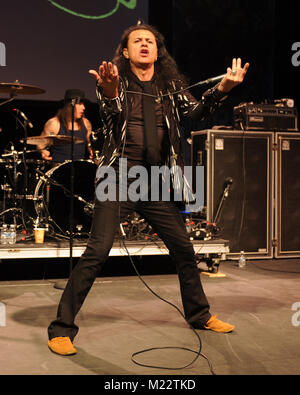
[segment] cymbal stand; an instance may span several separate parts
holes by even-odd
[[[14,194],[16,194],[16,170],[15,151],[13,146],[12,150],[14,153],[13,157],[14,159]],[[0,106],[2,106],[11,102],[14,100],[15,100],[16,95],[13,91],[10,95],[10,98],[0,103]],[[0,214],[0,216],[5,215],[6,211],[6,204],[5,200],[6,190],[4,190],[3,210],[2,211]],[[16,199],[14,199],[14,202],[16,202]],[[14,218],[14,224],[16,222]],[[5,185],[6,187],[6,183],[5,181]],[[1,156],[4,157],[4,156],[5,155]]]
[[[26,201],[28,189],[28,174],[26,161],[27,151],[27,144],[28,132],[27,132],[29,120],[25,119],[23,124],[18,115],[19,110],[17,110],[16,121],[20,124],[24,131],[22,159],[24,171],[22,175],[23,183],[22,191],[23,193],[22,205],[23,215],[24,217],[24,209]],[[15,192],[17,186],[15,182]],[[15,172],[14,175],[16,175]]]
[[[16,212],[21,211],[23,214],[23,209],[21,209],[17,208],[17,182],[18,172],[17,174],[18,155],[19,155],[14,146],[12,142],[11,145],[11,152],[2,155],[2,158],[7,158],[11,157],[13,158],[12,165],[13,173],[11,178],[10,176],[10,181],[12,185],[12,193],[11,195],[13,199],[13,203],[14,207],[11,207],[8,211],[6,208],[6,200],[7,184],[5,180],[4,190],[3,209],[1,215],[5,215],[7,213],[12,212]],[[10,172],[11,166],[10,162],[6,163],[6,169]],[[13,218],[14,225],[17,225],[17,222],[15,216]],[[5,179],[6,181],[6,176]]]
[[[3,197],[2,206],[0,214],[0,219],[3,215],[3,223],[7,223],[5,222],[6,206],[6,198],[7,192],[9,187],[7,183],[6,175],[4,175],[4,183],[5,184],[1,185],[1,189],[3,192]],[[2,223],[2,220],[1,221]]]
[[[15,98],[16,95],[12,93],[10,95],[10,99],[5,100],[5,101],[0,103],[0,106],[7,104],[10,102],[12,102]]]
[[[27,132],[29,121],[28,119],[24,119],[24,124],[20,119],[18,115],[19,111],[20,110],[16,110],[17,115],[15,117],[16,121],[20,124],[24,131],[24,139],[20,140],[23,142],[23,146],[22,159],[24,167],[23,182],[23,193],[24,199],[25,201],[28,189],[28,178],[26,162],[27,148],[27,146],[28,132]]]
[[[24,170],[23,179],[24,182],[23,187],[23,191],[24,199],[25,201],[26,197],[28,189],[28,178],[26,162],[27,148],[27,146],[28,132],[27,132],[29,120],[25,119],[23,124],[18,116],[17,118],[19,122],[23,128],[24,131],[23,148],[22,158],[24,166]]]

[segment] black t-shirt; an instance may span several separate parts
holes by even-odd
[[[138,94],[128,93],[129,109],[127,129],[125,150],[124,151],[124,157],[128,159],[128,167],[135,165],[145,165],[145,160],[144,155],[145,151],[144,146],[144,126],[142,102],[142,95]],[[157,102],[155,106],[157,130],[158,145],[161,152],[162,163],[163,163],[169,148],[169,140],[167,128],[163,113],[163,106],[161,102]],[[141,88],[135,81],[131,81],[128,90],[138,92],[142,92]]]

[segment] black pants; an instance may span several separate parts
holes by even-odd
[[[208,321],[211,316],[209,312],[209,305],[203,290],[198,269],[196,265],[193,246],[188,237],[183,219],[176,205],[171,202],[121,202],[121,217],[123,218],[134,211],[144,217],[163,241],[168,249],[175,263],[179,279],[182,301],[185,317],[189,323],[197,322],[203,325]],[[73,322],[103,264],[107,259],[113,244],[116,232],[120,226],[119,207],[119,202],[102,202],[96,201],[90,237],[85,251],[71,274],[60,301],[57,314],[57,319],[51,323],[48,329],[49,339],[62,336],[68,336],[73,340],[79,329]]]

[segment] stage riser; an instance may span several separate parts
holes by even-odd
[[[43,258],[70,258],[70,249],[68,243],[56,243],[46,242],[43,244],[16,244],[10,247],[0,246],[0,259],[20,259]],[[129,242],[125,242],[127,250],[124,247],[120,242],[116,242],[110,252],[110,256],[115,257],[124,257],[128,256],[127,249],[132,256],[149,256],[168,255],[169,252],[165,246],[160,240],[155,243],[147,242]],[[226,260],[229,249],[228,242],[225,240],[199,241],[193,241],[194,250],[197,255],[206,257],[217,256],[222,260]],[[72,251],[72,255],[75,259],[81,256],[85,249],[85,244],[81,242],[79,246],[75,239]]]

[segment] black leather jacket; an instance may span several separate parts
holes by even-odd
[[[224,99],[226,95],[218,90],[218,84],[204,93],[201,100],[197,101],[188,91],[177,93],[183,87],[179,84],[172,83],[166,95],[161,98],[163,107],[163,113],[168,130],[170,145],[170,151],[165,165],[169,167],[184,166],[181,148],[180,129],[179,125],[182,117],[190,117],[196,119],[203,119],[217,108]],[[121,78],[119,86],[119,96],[112,100],[105,98],[100,88],[96,87],[96,94],[98,99],[100,114],[103,124],[103,129],[104,139],[102,151],[99,160],[99,166],[111,166],[121,155],[123,142],[126,135],[126,131],[128,112],[128,108],[127,97],[125,92],[128,87],[128,80]]]

